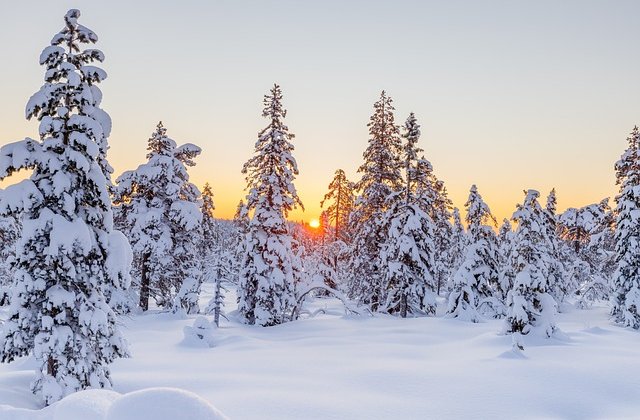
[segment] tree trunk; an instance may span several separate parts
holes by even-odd
[[[140,296],[139,304],[140,308],[144,311],[148,311],[150,292],[150,282],[148,268],[149,253],[145,253],[143,256],[142,265],[141,275]]]
[[[215,302],[214,313],[214,322],[217,328],[219,326],[219,322],[221,307],[220,309],[221,301],[220,303],[221,297],[221,272],[220,267],[217,268],[216,277]]]
[[[406,293],[403,293],[401,300],[401,316],[402,318],[406,318],[407,316],[407,297]]]
[[[55,359],[51,356],[49,356],[47,360],[47,374],[50,376],[55,377],[57,374],[57,363]]]

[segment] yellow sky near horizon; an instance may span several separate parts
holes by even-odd
[[[102,85],[105,108],[114,121],[109,158],[117,175],[144,162],[146,141],[160,119],[178,144],[192,142],[204,149],[191,172],[192,181],[200,187],[210,181],[214,191],[218,217],[231,218],[246,186],[240,170],[252,153],[257,133],[263,126],[262,97],[275,81],[282,85],[289,129],[296,134],[294,155],[301,171],[295,183],[307,211],[294,211],[289,218],[308,221],[320,215],[319,205],[335,170],[341,167],[354,182],[369,138],[366,125],[382,88],[394,99],[398,125],[413,110],[422,126],[421,143],[439,178],[444,180],[455,205],[462,208],[474,182],[499,221],[510,216],[527,188],[539,189],[543,198],[555,186],[560,210],[590,204],[615,195],[613,165],[626,146],[626,136],[640,120],[639,55],[632,54],[640,37],[640,1],[622,0],[613,3],[588,0],[517,2],[490,0],[486,2],[436,1],[298,2],[292,1],[202,2],[183,7],[172,2],[139,2],[83,0],[80,22],[97,33],[106,58],[102,66],[110,76]],[[27,1],[4,4],[0,20],[0,38],[12,41],[0,44],[0,56],[8,58],[0,70],[0,144],[37,134],[37,123],[24,120],[25,101],[42,85],[44,70],[37,62],[40,52],[62,25],[62,16],[76,1],[55,0],[33,7]],[[384,37],[371,37],[383,28]]]

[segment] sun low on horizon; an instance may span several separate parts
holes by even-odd
[[[321,227],[321,224],[319,220],[317,219],[310,219],[308,225],[313,229],[317,229]]]

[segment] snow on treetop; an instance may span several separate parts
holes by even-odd
[[[80,10],[76,9],[70,9],[65,15],[64,17],[65,21],[66,21],[72,24],[77,24],[77,20],[81,15],[81,14]]]

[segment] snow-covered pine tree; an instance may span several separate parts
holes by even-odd
[[[571,286],[563,264],[562,245],[559,238],[558,231],[557,200],[555,188],[553,188],[547,197],[546,206],[543,213],[546,229],[549,269],[548,274],[549,292],[558,303],[562,303],[566,297],[575,291],[575,288]]]
[[[415,186],[416,192],[419,197],[418,204],[422,210],[429,215],[434,225],[434,243],[437,250],[432,271],[436,284],[437,296],[444,286],[448,291],[448,282],[456,257],[456,253],[460,251],[460,246],[465,248],[466,242],[457,243],[458,233],[464,233],[464,228],[457,231],[451,222],[452,212],[453,207],[444,183],[435,176],[432,163],[421,154],[416,163],[414,170],[421,175],[415,179]],[[422,153],[421,148],[417,153]]]
[[[234,263],[234,274],[235,272],[233,283],[239,284],[240,264],[245,253],[246,236],[249,230],[249,225],[250,221],[249,212],[243,200],[240,200],[233,218],[232,223],[235,229],[234,241],[231,245],[232,249],[232,255]]]
[[[0,242],[1,246],[0,251],[0,307],[9,304],[14,276],[14,267],[16,252],[16,242],[20,235],[20,226],[19,215],[13,215],[5,217],[0,216]]]
[[[217,241],[205,261],[203,269],[203,278],[214,284],[214,294],[205,309],[205,313],[214,315],[214,323],[217,328],[219,324],[220,317],[224,315],[223,311],[224,307],[225,293],[229,291],[226,287],[226,283],[233,283],[237,275],[237,262],[234,255],[234,248],[230,246],[230,242],[236,240],[232,236],[228,236]]]
[[[443,287],[447,292],[451,287],[450,281],[453,271],[456,267],[452,266],[451,262],[453,258],[452,252],[456,252],[455,244],[453,242],[453,232],[454,228],[451,222],[452,201],[448,196],[447,190],[443,181],[439,180],[433,176],[432,189],[435,197],[433,203],[430,215],[435,225],[435,244],[437,251],[437,255],[434,268],[434,276],[436,280],[437,288],[437,293],[439,296]]]
[[[597,204],[593,204],[579,208],[569,208],[559,216],[559,234],[563,260],[568,272],[565,283],[571,292],[575,291],[578,296],[577,305],[583,308],[589,307],[594,301],[608,299],[610,292],[609,284],[613,270],[614,251],[615,247],[613,237],[613,219],[607,198]]]
[[[40,120],[40,141],[29,138],[0,148],[0,178],[4,179],[21,169],[32,171],[29,178],[8,187],[0,193],[0,211],[4,214],[20,214],[22,228],[16,247],[15,272],[10,309],[0,335],[0,353],[3,363],[31,353],[36,361],[37,367],[32,389],[47,405],[73,392],[90,387],[111,387],[109,364],[118,358],[127,356],[127,346],[118,329],[115,316],[103,292],[127,287],[129,245],[121,234],[113,229],[111,205],[108,190],[106,154],[110,123],[108,115],[99,108],[102,96],[97,84],[106,78],[106,72],[90,63],[105,59],[101,51],[94,49],[84,49],[83,45],[97,42],[96,34],[77,22],[81,12],[72,8],[64,17],[65,25],[40,55],[40,63],[46,66],[45,83],[30,99],[26,108],[26,117]]]
[[[613,292],[611,298],[612,307],[611,312],[614,322],[624,326],[640,330],[640,225],[639,221],[640,207],[640,131],[636,125],[628,138],[628,146],[621,158],[615,165],[616,173],[616,182],[619,186],[619,193],[616,197],[616,230],[615,234],[616,248],[615,248],[617,268],[613,276]]]
[[[498,237],[498,255],[499,277],[499,288],[496,289],[497,294],[496,295],[502,302],[506,302],[507,295],[508,291],[512,289],[515,276],[511,262],[511,254],[513,246],[513,232],[511,224],[509,220],[505,218],[499,230]]]
[[[469,242],[463,262],[454,275],[454,288],[449,297],[448,307],[447,311],[451,316],[474,322],[479,322],[478,309],[482,303],[482,313],[492,316],[501,316],[503,312],[502,303],[493,295],[500,296],[502,293],[500,289],[497,244],[496,236],[490,224],[495,226],[496,222],[488,206],[483,200],[477,189],[476,185],[472,185],[467,202],[465,203]]]
[[[200,208],[202,215],[202,220],[200,230],[201,235],[199,247],[201,263],[200,268],[203,280],[214,282],[214,295],[205,309],[205,313],[214,315],[214,325],[218,328],[221,315],[223,317],[224,300],[226,289],[224,283],[230,282],[237,273],[237,263],[234,257],[234,247],[236,243],[235,232],[230,232],[224,228],[223,222],[218,222],[214,217],[215,206],[213,199],[213,192],[210,185],[206,183],[202,191],[202,200]]]
[[[245,322],[262,326],[272,326],[288,321],[291,316],[290,312],[295,304],[295,284],[297,273],[295,247],[286,218],[289,212],[297,206],[303,207],[293,183],[298,171],[297,164],[292,154],[294,147],[291,142],[294,137],[284,122],[286,113],[282,105],[282,90],[276,83],[264,99],[264,107],[262,116],[269,120],[269,125],[259,132],[255,148],[255,155],[243,165],[242,173],[246,175],[248,193],[246,206],[248,211],[253,211],[253,216],[249,224],[245,242],[238,289],[238,309]]]
[[[330,201],[325,211],[329,222],[333,224],[334,228],[334,240],[341,240],[346,242],[348,237],[348,224],[349,216],[353,210],[355,197],[353,191],[354,187],[353,183],[348,180],[345,173],[342,169],[338,169],[335,173],[334,177],[328,187],[329,191],[325,195],[320,205],[323,209],[325,202]]]
[[[234,214],[233,223],[237,230],[239,235],[243,235],[247,233],[250,221],[249,212],[247,207],[243,200],[240,200],[237,206],[236,211]],[[243,240],[239,242],[244,242]]]
[[[449,255],[449,265],[452,271],[456,271],[459,266],[461,265],[465,255],[465,252],[468,242],[467,234],[461,220],[459,209],[457,207],[453,209],[452,216],[453,220],[450,241],[451,245]]]
[[[214,215],[215,206],[213,199],[213,192],[209,183],[205,183],[201,196],[202,202],[200,208],[202,215],[201,227],[200,230],[201,234],[199,247],[202,259],[205,260],[213,251],[219,239],[217,225]]]
[[[355,201],[354,210],[351,214],[349,225],[352,233],[351,254],[349,264],[351,277],[349,281],[348,292],[351,298],[375,311],[384,302],[384,293],[383,276],[380,270],[381,264],[381,248],[387,238],[387,233],[382,222],[384,214],[393,202],[390,198],[398,198],[397,192],[402,190],[401,161],[400,163],[401,145],[399,128],[395,123],[392,100],[383,90],[379,99],[374,105],[374,112],[368,124],[370,137],[367,148],[363,154],[364,162],[357,171],[363,175],[356,185],[356,189],[360,194]]]
[[[383,225],[388,233],[382,249],[381,268],[385,299],[379,309],[390,314],[398,314],[403,318],[408,315],[425,314],[436,315],[436,300],[435,295],[436,287],[432,272],[434,263],[435,246],[434,239],[434,224],[427,212],[422,208],[431,204],[432,197],[424,195],[425,190],[418,187],[429,182],[427,173],[420,171],[418,154],[423,151],[417,145],[420,135],[420,126],[412,112],[404,125],[404,136],[403,156],[406,179],[404,189],[399,199],[393,200],[390,208],[385,214]]]
[[[542,209],[538,201],[539,191],[529,190],[525,192],[525,199],[523,203],[518,205],[512,219],[518,225],[513,237],[512,264],[515,275],[514,284],[507,296],[506,332],[513,334],[514,347],[523,349],[521,335],[525,335],[535,330],[541,334],[550,337],[556,330],[555,322],[556,302],[549,293],[548,274],[547,230]]]
[[[582,249],[589,241],[589,227],[585,218],[585,208],[569,208],[559,216],[559,232],[561,239],[565,241],[576,255],[582,254]]]
[[[148,141],[147,161],[135,170],[125,172],[117,180],[117,185],[114,190],[114,202],[118,207],[134,251],[134,274],[139,292],[139,306],[145,312],[149,307],[149,298],[153,298],[162,308],[177,310],[181,308],[190,313],[198,312],[197,300],[202,277],[198,267],[197,259],[192,257],[197,254],[202,216],[197,202],[200,196],[198,188],[190,182],[187,168],[195,165],[194,158],[201,153],[201,148],[189,143],[179,146],[168,136],[161,121]]]

